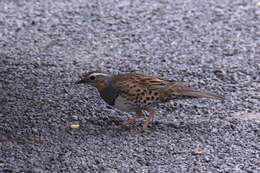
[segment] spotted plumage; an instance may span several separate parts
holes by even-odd
[[[113,74],[105,72],[99,71],[93,71],[83,75],[82,79],[77,82],[78,84],[82,83],[86,83],[96,87],[99,92],[101,97],[110,105],[120,110],[128,112],[136,112],[138,115],[132,118],[122,125],[120,127],[126,126],[139,118],[143,115],[142,112],[144,110],[150,112],[150,115],[144,125],[142,130],[146,131],[147,126],[153,117],[154,113],[154,108],[158,103],[162,103],[170,100],[183,98],[198,97],[202,97],[218,99],[224,100],[225,98],[216,94],[198,91],[188,87],[177,85],[176,81],[162,79],[162,78],[147,75],[134,73],[117,74]]]

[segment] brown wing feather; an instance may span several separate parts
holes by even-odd
[[[115,85],[118,86],[115,88],[119,88],[123,90],[128,90],[135,87],[140,89],[141,88],[145,90],[153,90],[160,89],[164,87],[170,83],[170,82],[159,78],[147,75],[141,74],[120,74],[116,76],[116,78],[120,79],[115,81],[117,81]]]

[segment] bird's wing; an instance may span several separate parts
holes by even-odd
[[[117,76],[118,78],[117,82],[115,82],[116,87],[114,88],[117,88],[119,93],[123,93],[129,96],[134,98],[135,97],[141,95],[142,98],[150,97],[152,95],[150,94],[157,95],[161,101],[166,101],[170,99],[180,98],[184,96],[197,97],[206,97],[211,98],[224,99],[224,97],[214,94],[211,93],[198,91],[189,87],[182,86],[178,85],[175,81],[171,81],[165,80],[160,78],[147,75],[139,74],[122,74]]]
[[[172,82],[155,77],[141,74],[120,74],[115,77],[116,80],[115,80],[114,84],[118,94],[122,95],[123,96],[127,96],[128,99],[136,101],[140,103],[144,103],[144,105],[149,104],[153,104],[160,101],[161,99],[161,92],[165,87],[169,86]]]
[[[158,90],[168,85],[170,82],[166,80],[160,79],[160,78],[142,74],[120,74],[116,76],[118,80],[116,80],[117,82],[115,83],[116,87],[116,88],[120,88],[120,90],[127,91],[133,88],[134,88],[142,90]]]

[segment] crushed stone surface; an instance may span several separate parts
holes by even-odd
[[[4,0],[0,2],[0,172],[108,172],[220,172],[260,172],[260,125],[259,118],[237,118],[240,112],[250,115],[260,116],[260,7],[257,1],[238,0],[234,1],[192,0],[161,1],[153,0],[116,1],[50,0],[23,1]],[[108,106],[99,96],[96,89],[90,86],[76,85],[74,83],[82,73],[98,69],[115,73],[124,72],[138,72],[175,80],[198,89],[223,95],[228,99],[224,102],[216,100],[204,99],[181,100],[158,105],[156,115],[148,127],[151,132],[147,134],[138,133],[145,119],[142,119],[126,129],[109,129],[108,126],[120,124],[134,115],[119,111]],[[80,125],[77,129],[70,129],[71,124]]]

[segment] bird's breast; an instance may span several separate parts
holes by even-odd
[[[109,86],[107,87],[106,87],[103,89],[99,90],[100,94],[104,101],[106,101],[109,105],[114,106],[115,102],[115,101],[118,96],[117,92],[112,88],[114,87]]]
[[[121,95],[119,95],[115,100],[114,107],[122,111],[129,112],[135,112],[140,109],[139,105],[138,105],[132,101],[125,97]]]

